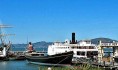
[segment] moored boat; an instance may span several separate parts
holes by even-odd
[[[46,55],[43,53],[35,53],[37,52],[27,53],[25,54],[26,60],[31,63],[39,64],[44,65],[58,65],[67,64],[71,64],[72,59],[73,55],[73,51],[71,51],[63,53],[52,55],[49,56],[49,55],[44,56]]]
[[[6,49],[8,47],[6,46],[2,47],[2,46],[0,47],[4,49],[0,50],[0,60],[9,60],[7,54],[8,53]]]
[[[75,33],[72,33],[72,40],[68,41],[70,40],[65,40],[65,42],[64,43],[60,42],[55,42],[51,45],[48,46],[48,55],[54,55],[58,53],[62,53],[70,51],[73,51],[74,52],[73,57],[73,61],[77,61],[77,60],[82,58],[83,60],[83,58],[90,59],[88,58],[93,59],[95,59],[93,58],[98,56],[98,50],[97,45],[91,43],[91,40],[83,40],[77,41],[75,38]]]

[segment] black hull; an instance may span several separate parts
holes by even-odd
[[[25,60],[26,59],[25,56],[17,56],[15,60]]]
[[[7,57],[0,57],[0,61],[8,61],[10,59]]]
[[[63,53],[50,56],[26,56],[26,58],[29,62],[36,63],[50,64],[71,64],[72,59],[73,55],[73,51],[69,51],[71,52],[67,52]]]

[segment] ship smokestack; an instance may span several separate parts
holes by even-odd
[[[75,33],[72,33],[72,44],[75,44]]]

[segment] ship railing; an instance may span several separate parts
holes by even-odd
[[[116,43],[101,43],[101,46],[118,46],[118,42],[114,42]]]
[[[97,47],[93,46],[71,46],[72,49],[97,49]]]
[[[16,55],[23,55],[27,52],[25,51],[9,51],[12,53]],[[45,51],[37,51],[37,53],[48,53]]]

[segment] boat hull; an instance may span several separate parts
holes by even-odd
[[[34,63],[38,63],[43,65],[47,65],[45,64],[50,65],[56,64],[54,65],[63,64],[71,64],[72,59],[73,55],[73,51],[71,51],[69,52],[63,53],[49,56],[26,56],[28,55],[25,56],[28,62]]]
[[[8,61],[10,59],[7,57],[0,57],[0,61]]]

